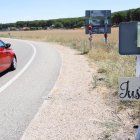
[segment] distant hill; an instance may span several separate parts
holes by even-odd
[[[24,29],[33,30],[47,29],[58,28],[71,29],[76,28],[80,28],[84,26],[85,22],[85,17],[78,17],[76,18],[65,18],[59,19],[47,20],[43,20],[25,21],[19,21],[15,23],[0,24],[0,30],[26,30]],[[112,25],[118,26],[120,22],[136,21],[140,21],[140,8],[136,8],[138,9],[131,9],[123,11],[120,11],[112,13]]]

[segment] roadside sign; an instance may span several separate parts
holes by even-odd
[[[127,101],[140,101],[140,78],[136,77],[134,78],[128,77],[124,77],[126,78],[120,78],[119,81],[119,96],[120,100]]]
[[[120,100],[125,101],[140,101],[140,22],[128,22],[124,23],[121,23],[119,27],[119,53],[122,55],[137,55],[136,64],[136,76],[138,77],[129,78],[131,77],[120,78],[119,83],[119,96]],[[140,136],[138,135],[139,133],[137,131],[137,135],[136,137]],[[139,107],[140,109],[140,105],[139,103]]]
[[[86,16],[85,24],[86,28],[85,27],[86,33],[87,34],[89,34],[88,26],[91,25],[92,27],[92,33],[94,34],[98,34],[111,33],[111,10],[86,10],[85,14]]]
[[[140,22],[122,22],[121,24],[120,22],[119,31],[119,53],[122,55],[136,55],[140,54]]]

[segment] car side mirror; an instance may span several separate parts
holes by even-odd
[[[7,43],[5,47],[6,48],[8,48],[12,45],[9,43]]]

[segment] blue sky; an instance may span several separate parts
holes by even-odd
[[[44,20],[61,18],[85,16],[85,10],[112,10],[112,12],[116,11],[125,10],[129,9],[136,8],[140,7],[140,0],[0,0],[1,7],[0,10],[1,10],[0,23],[10,23],[18,21],[35,20]]]

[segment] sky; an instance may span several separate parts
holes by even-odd
[[[0,18],[0,23],[13,23],[19,21],[25,21],[40,20],[44,20],[61,18],[78,17],[85,16],[85,10],[110,10],[113,12],[118,11],[131,9],[140,7],[140,0],[0,0],[1,7],[0,9],[1,13]]]

